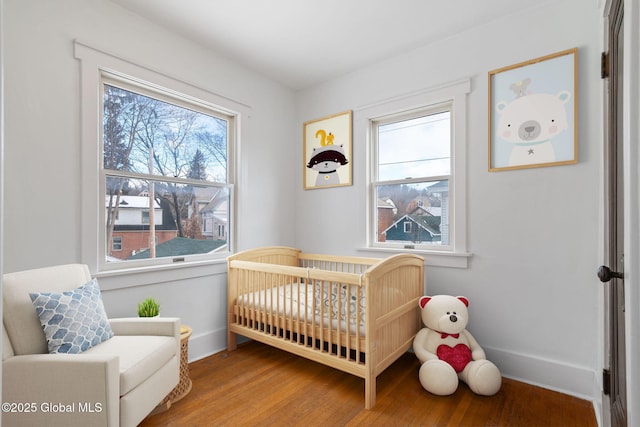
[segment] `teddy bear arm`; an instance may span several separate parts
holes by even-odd
[[[423,348],[414,348],[414,351],[417,357],[421,363],[423,363],[429,360],[437,360],[439,359],[437,355],[431,352],[430,352]]]
[[[467,329],[463,331],[467,339],[469,347],[471,351],[472,360],[481,360],[486,359],[486,355],[484,351],[472,335]]]
[[[419,331],[414,339],[413,346],[414,353],[421,363],[423,363],[429,360],[434,360],[439,359],[437,355],[427,349],[427,341],[429,330],[426,328],[424,328]]]

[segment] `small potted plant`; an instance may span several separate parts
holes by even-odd
[[[148,298],[138,304],[138,317],[154,317],[159,316],[160,305],[158,303],[154,298]]]

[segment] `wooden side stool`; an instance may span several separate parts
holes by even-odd
[[[153,411],[150,415],[156,414],[168,410],[172,404],[180,400],[188,394],[192,387],[192,382],[189,374],[188,357],[188,343],[189,339],[192,334],[192,328],[186,325],[181,325],[181,339],[180,344],[181,348],[180,357],[180,376],[178,385],[169,393]]]

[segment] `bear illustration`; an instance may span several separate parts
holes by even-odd
[[[556,162],[556,156],[551,140],[569,127],[565,105],[571,97],[570,91],[562,91],[556,94],[539,93],[520,96],[510,102],[499,102],[496,106],[499,117],[496,132],[496,136],[513,145],[509,159],[508,166],[529,165],[543,163]]]

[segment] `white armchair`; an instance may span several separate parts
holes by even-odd
[[[177,384],[179,379],[180,339],[180,318],[143,318],[109,319],[113,337],[79,354],[49,354],[46,337],[29,294],[33,292],[60,292],[74,289],[92,280],[88,268],[81,264],[70,264],[3,275],[3,314],[2,425],[9,426],[134,426],[140,423]]]

